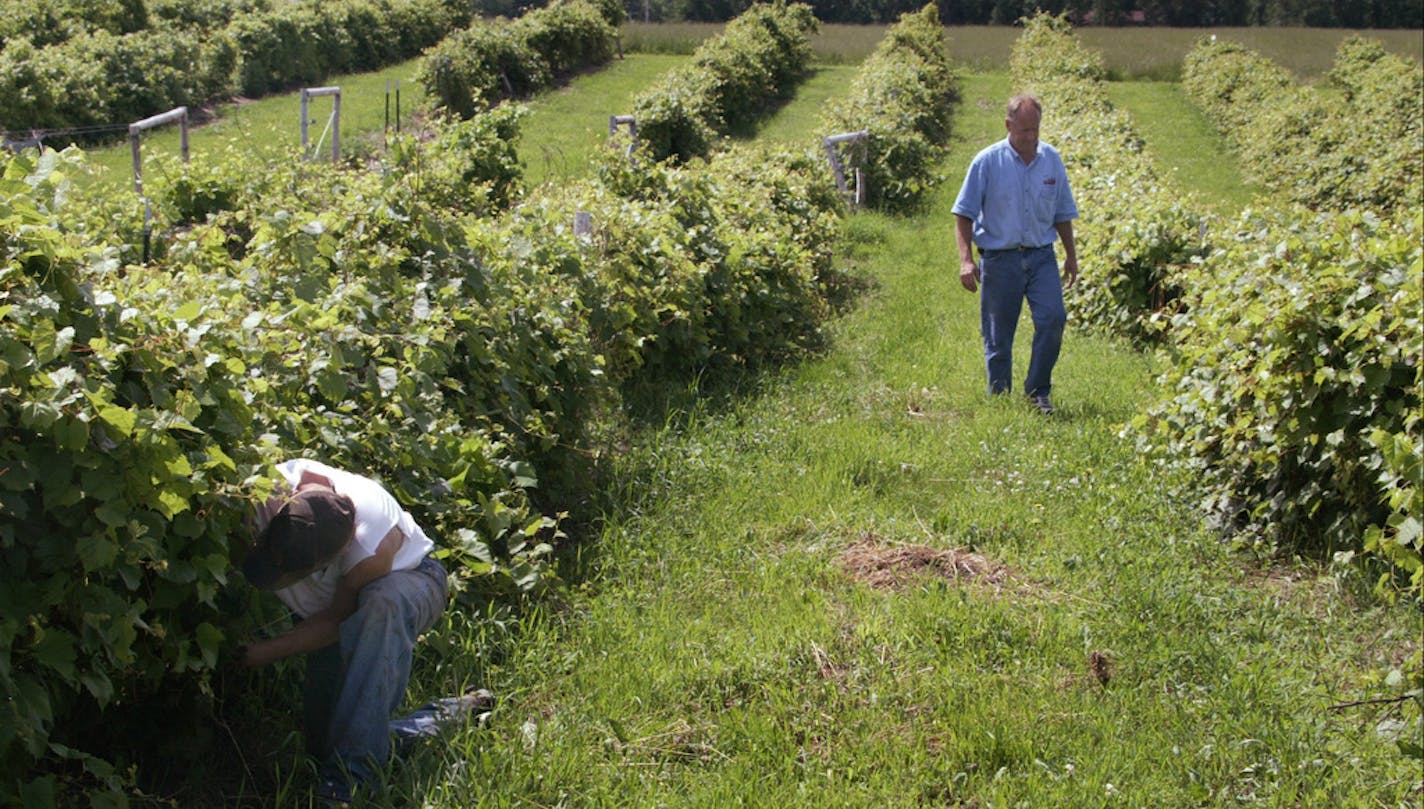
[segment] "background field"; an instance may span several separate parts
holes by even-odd
[[[1245,43],[1309,80],[1317,78],[1329,69],[1338,41],[1353,32],[1336,29],[1273,28],[1191,29],[1137,28],[1115,29],[1080,29],[1084,43],[1101,51],[1114,78],[1172,82],[1180,76],[1182,57],[1200,37],[1215,34]],[[653,73],[673,63],[656,61],[655,55],[690,54],[700,42],[722,30],[721,23],[625,23],[622,44],[631,58],[587,79],[596,85],[577,94],[560,90],[548,104],[565,104],[564,113],[587,116],[572,124],[589,138],[606,131],[607,115],[620,113]],[[275,155],[296,153],[299,142],[299,105],[295,94],[221,105],[212,110],[212,122],[197,129],[191,145],[195,156],[206,149],[234,148]],[[343,87],[343,137],[346,154],[359,154],[380,141],[387,112],[387,85],[400,80],[402,111],[408,124],[425,111],[424,89],[414,80],[419,60],[412,60],[375,73],[333,77],[327,83]],[[1017,28],[993,26],[947,28],[950,56],[967,72],[1005,72]],[[818,63],[830,67],[855,64],[874,48],[886,26],[824,25],[812,41]],[[568,171],[593,147],[581,136],[577,152],[543,152],[526,138],[522,153],[532,182]],[[110,182],[132,184],[131,157],[126,143],[90,149],[93,161],[104,168]],[[1382,41],[1394,52],[1424,59],[1424,38],[1414,31],[1382,30],[1363,32]],[[177,155],[177,131],[160,130],[144,136],[145,153]],[[1123,95],[1146,99],[1147,94],[1176,92],[1171,83],[1124,89]],[[320,136],[329,101],[314,101],[312,139]],[[821,92],[830,93],[842,74],[821,70]],[[1171,159],[1188,159],[1203,152],[1185,145]],[[568,115],[554,115],[555,127],[570,125]],[[1143,126],[1157,125],[1155,116],[1142,116]],[[1195,121],[1190,130],[1200,132],[1203,122]]]

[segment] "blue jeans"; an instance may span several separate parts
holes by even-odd
[[[304,721],[309,752],[322,761],[322,777],[346,783],[366,780],[390,758],[392,733],[406,737],[404,724],[412,717],[392,722],[391,717],[403,701],[409,679],[414,645],[419,635],[431,627],[443,611],[447,600],[447,574],[438,562],[428,557],[413,570],[390,573],[367,584],[359,593],[357,610],[340,625],[338,642],[308,655],[304,695]]]
[[[1034,327],[1031,355],[1023,391],[1030,396],[1049,396],[1053,368],[1060,354],[1067,317],[1058,265],[1053,245],[1025,250],[984,251],[981,256],[981,328],[990,394],[1007,393],[1012,389],[1012,347],[1023,301],[1027,299]]]

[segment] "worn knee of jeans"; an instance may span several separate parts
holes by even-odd
[[[1033,314],[1033,321],[1036,329],[1043,332],[1062,332],[1066,330],[1067,316],[1065,310],[1060,308],[1051,311]]]

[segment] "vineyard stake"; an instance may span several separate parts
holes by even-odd
[[[150,255],[152,227],[152,208],[150,200],[144,195],[142,185],[141,146],[141,136],[145,131],[177,121],[180,127],[180,155],[184,163],[189,162],[188,111],[186,106],[180,106],[167,112],[152,116],[130,124],[128,129],[130,138],[133,166],[135,191],[144,205],[142,259],[145,264],[149,261]]]
[[[301,144],[304,156],[310,161],[311,157],[308,153],[308,130],[310,121],[308,113],[309,99],[313,97],[326,96],[333,96],[333,107],[326,126],[332,132],[331,158],[334,163],[340,161],[340,122],[341,92],[340,87],[330,86],[315,88],[303,88],[300,97],[301,123]]]
[[[845,170],[836,146],[843,143],[861,144],[869,138],[869,130],[860,130],[855,132],[838,134],[825,137],[823,142],[833,174],[840,192],[852,209],[860,208],[865,202],[865,190],[864,175],[859,160],[855,161],[855,188],[853,194],[848,188]]]
[[[636,118],[632,115],[610,115],[609,120],[609,139],[616,137],[619,126],[627,126],[629,141],[626,151],[628,158],[632,157],[636,145],[637,135]]]

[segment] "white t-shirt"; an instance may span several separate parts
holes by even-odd
[[[399,528],[405,539],[393,558],[392,572],[414,569],[433,548],[433,543],[390,493],[374,480],[307,459],[293,459],[275,467],[294,491],[306,470],[330,479],[334,491],[350,498],[355,508],[355,535],[344,551],[329,564],[290,586],[274,592],[290,608],[304,618],[329,606],[333,600],[338,579],[362,561],[374,555],[381,541],[394,525]]]

